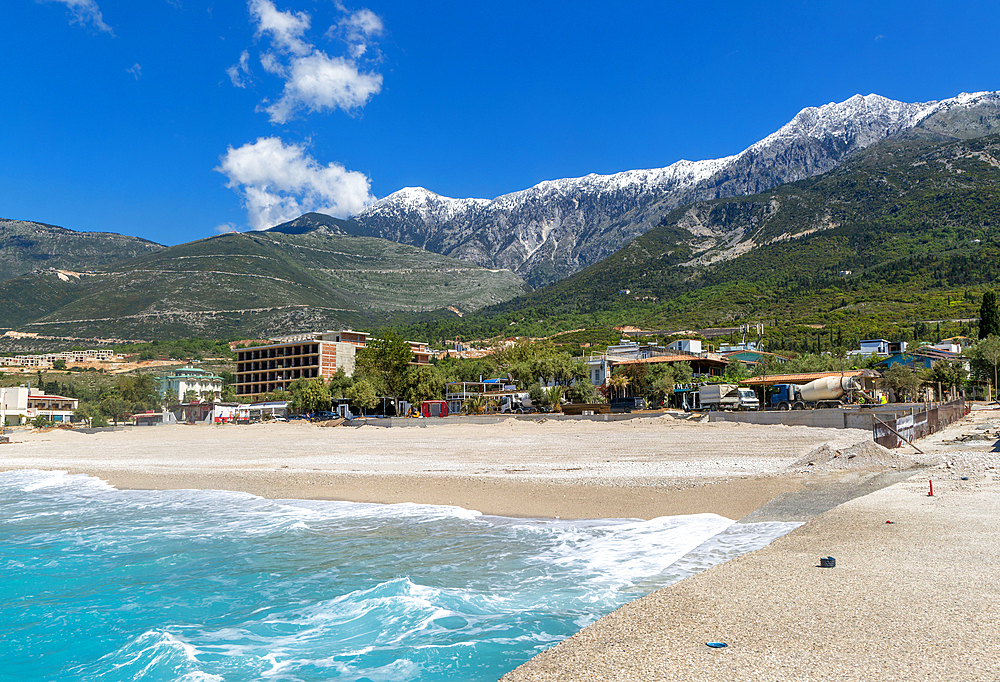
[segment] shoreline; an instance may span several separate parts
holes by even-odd
[[[762,549],[735,558],[623,606],[502,677],[502,682],[593,680],[819,680],[975,680],[1000,678],[1000,663],[991,651],[1000,634],[1000,588],[995,579],[1000,563],[1000,413],[982,410],[919,442],[935,463],[885,487],[836,504]],[[830,555],[837,559],[835,568],[821,568],[819,559]],[[725,649],[707,648],[709,641],[726,642]],[[934,495],[930,497],[928,480],[934,481]]]
[[[273,480],[263,483],[257,475],[238,472],[210,475],[194,472],[131,472],[108,470],[69,470],[70,474],[92,475],[120,490],[165,490],[188,489],[242,492],[270,499],[321,500],[384,504],[412,503],[463,507],[486,515],[519,518],[593,519],[638,518],[647,520],[661,516],[713,513],[735,520],[744,517],[779,495],[800,490],[804,484],[801,477],[793,475],[725,480],[679,489],[660,486],[631,487],[627,489],[591,484],[441,477],[429,475],[424,477],[347,475],[284,476],[287,480]]]
[[[948,632],[921,619],[922,628],[954,639],[965,623],[974,622],[992,638],[1000,637],[1000,608],[990,623],[981,623],[978,594],[938,588],[936,576],[969,570],[981,579],[1000,568],[996,559],[976,568],[968,563],[998,541],[962,525],[1000,509],[1000,478],[988,463],[1000,464],[990,439],[968,445],[947,445],[947,439],[979,427],[965,419],[920,444],[929,453],[923,458],[877,448],[866,431],[679,421],[671,419],[592,424],[503,422],[491,425],[442,425],[419,430],[327,429],[305,424],[240,427],[159,427],[93,434],[57,431],[14,434],[13,443],[0,448],[0,469],[48,469],[93,475],[120,489],[231,489],[275,499],[334,499],[360,502],[449,504],[503,516],[549,518],[641,518],[707,512],[738,520],[808,520],[804,525],[762,549],[726,562],[624,606],[504,676],[504,682],[551,680],[824,679],[810,666],[825,665],[842,679],[867,679],[873,651],[864,641],[884,641],[898,634],[920,639],[906,629],[905,616],[919,600],[960,605],[947,619]],[[939,480],[951,518],[926,517],[919,465]],[[839,557],[841,570],[816,573],[815,562],[829,553]],[[884,679],[931,679],[911,664],[908,675],[894,677],[892,667],[878,668]],[[705,658],[704,641],[729,641],[732,645],[714,658]],[[851,615],[849,636],[844,637],[839,613],[858,614],[858,594],[864,594],[863,617]],[[883,593],[885,580],[894,571],[905,574],[901,589]],[[907,522],[889,526],[888,536],[882,526],[887,514]],[[969,495],[978,495],[976,510],[961,509]],[[993,513],[988,529],[1000,531],[1000,515]],[[959,537],[962,552],[940,538]],[[834,588],[820,582],[834,576]],[[983,411],[978,424],[993,417]]]
[[[12,434],[12,443],[0,447],[0,469],[53,469],[96,476],[121,489],[213,489],[239,491],[275,499],[319,499],[385,503],[451,504],[491,515],[546,518],[642,518],[708,512],[738,520],[780,494],[797,491],[821,477],[789,470],[790,465],[823,445],[844,449],[869,435],[864,431],[723,423],[692,423],[661,417],[615,422],[529,422],[510,420],[493,424],[442,424],[419,429],[326,428],[300,423],[241,426],[160,426],[91,434],[60,430]]]

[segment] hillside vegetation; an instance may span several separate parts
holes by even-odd
[[[10,279],[40,268],[55,268],[72,270],[85,269],[103,266],[164,248],[160,245],[141,238],[105,232],[79,232],[51,225],[27,221],[0,219],[0,281]]]
[[[0,319],[4,325],[51,335],[100,336],[107,338],[144,339],[194,336],[226,337],[270,335],[307,330],[383,324],[397,315],[452,307],[462,314],[525,292],[524,282],[510,271],[491,271],[414,247],[376,239],[312,231],[297,235],[278,232],[233,233],[188,243],[85,272],[38,271],[0,284]]]
[[[963,323],[946,321],[975,318],[982,290],[996,284],[1000,257],[1000,136],[956,142],[888,141],[869,148],[831,172],[756,195],[695,203],[673,210],[653,229],[608,258],[564,280],[462,320],[425,320],[407,332],[437,338],[488,336],[492,334],[538,335],[561,329],[629,324],[649,329],[675,330],[734,325],[746,321],[767,321],[777,348],[812,347],[814,337],[824,336],[824,346],[853,345],[857,339],[872,336],[906,336],[915,324],[945,320],[945,329],[960,330]]]

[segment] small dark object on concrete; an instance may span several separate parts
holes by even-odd
[[[887,519],[886,524],[893,524],[893,521],[892,520],[888,520]]]
[[[729,645],[723,642],[706,642],[706,646],[713,648],[725,648]]]
[[[961,480],[965,481],[969,480],[969,477],[965,476],[963,476],[962,475]]]
[[[836,559],[833,557],[826,557],[820,559],[820,567],[825,568],[832,568],[836,566]]]

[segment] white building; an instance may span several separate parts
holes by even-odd
[[[54,423],[70,423],[79,403],[78,399],[55,395],[47,394],[40,390],[22,386],[14,387],[0,388],[0,422],[4,425],[21,425],[41,415]]]
[[[695,339],[680,339],[672,342],[666,346],[666,349],[681,352],[695,354],[702,353],[702,344],[701,340]]]
[[[221,377],[204,370],[191,367],[184,367],[158,377],[158,392],[161,397],[165,397],[167,393],[172,391],[179,401],[186,401],[186,397],[189,391],[194,391],[198,399],[205,398],[216,399],[221,397],[223,381]]]
[[[884,339],[869,339],[860,341],[860,350],[854,350],[848,351],[848,355],[873,356],[887,357],[906,352],[907,348],[907,341],[890,342]]]

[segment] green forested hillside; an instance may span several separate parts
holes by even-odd
[[[74,270],[105,266],[115,262],[162,249],[161,245],[137,237],[103,232],[78,232],[57,226],[28,221],[0,219],[0,282],[42,268],[60,268]]]
[[[483,311],[460,322],[427,320],[412,329],[433,338],[498,334],[539,334],[562,328],[630,324],[649,329],[674,330],[735,324],[759,320],[774,324],[776,340],[793,350],[822,335],[828,345],[852,345],[858,338],[877,335],[906,336],[916,322],[975,318],[982,290],[996,284],[1000,267],[1000,137],[993,136],[960,142],[891,141],[876,145],[829,173],[753,196],[702,202],[679,208],[664,218],[660,225],[607,259],[553,285]],[[946,329],[960,330],[963,322],[944,323]]]
[[[279,232],[235,233],[184,244],[115,264],[105,269],[70,273],[54,270],[38,271],[0,284],[0,325],[47,334],[135,339],[199,336],[221,337],[274,334],[346,326],[371,327],[401,315],[450,307],[462,313],[500,302],[525,291],[526,285],[510,271],[492,271],[413,247],[373,238],[345,236],[324,231],[289,234]]]

